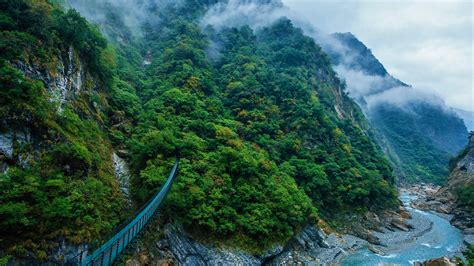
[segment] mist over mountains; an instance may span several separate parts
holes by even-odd
[[[373,128],[378,134],[379,143],[384,149],[395,166],[395,170],[402,181],[428,181],[442,183],[447,174],[446,166],[450,158],[459,152],[465,144],[467,136],[467,130],[462,120],[453,109],[448,107],[438,95],[419,90],[400,81],[389,74],[384,67],[373,55],[370,50],[351,33],[337,33],[330,35],[339,45],[323,46],[330,56],[340,77],[346,81],[348,92],[360,105],[371,122]]]
[[[143,241],[130,247],[157,253],[151,259],[176,257],[172,260],[214,264],[203,247],[208,245],[215,258],[224,253],[235,264],[240,264],[234,256],[262,264],[298,261],[292,250],[317,249],[313,262],[332,264],[338,261],[342,253],[355,250],[354,241],[338,234],[349,234],[377,245],[383,243],[373,232],[375,228],[410,231],[404,221],[407,213],[400,205],[397,182],[423,182],[442,183],[447,175],[448,160],[464,145],[467,133],[463,121],[434,94],[423,92],[393,77],[365,45],[351,33],[329,33],[303,20],[279,1],[265,0],[130,0],[33,0],[0,0],[0,182],[0,264],[13,260],[12,264],[52,263],[61,265],[100,253],[102,263],[107,253],[100,243],[109,245],[109,260],[126,238],[119,224],[127,226],[127,241],[138,235]],[[340,243],[325,241],[334,237],[340,238]],[[323,249],[328,252],[327,258],[320,260]],[[173,166],[173,174],[166,178]]]
[[[463,119],[466,126],[470,131],[474,131],[474,112],[470,111],[468,111],[456,108],[453,108],[453,109],[458,115],[460,117]]]
[[[439,96],[411,86],[390,75],[382,64],[373,55],[369,49],[351,33],[338,33],[328,34],[322,29],[305,21],[279,1],[264,0],[228,1],[209,1],[205,12],[200,20],[200,24],[205,33],[209,27],[218,32],[233,27],[249,26],[257,31],[283,17],[289,18],[307,34],[315,40],[329,56],[336,72],[346,82],[348,94],[355,99],[369,119],[385,151],[396,167],[396,171],[401,180],[408,181],[421,180],[441,182],[447,174],[446,166],[450,157],[455,155],[465,144],[467,132],[463,122],[455,112],[445,104]],[[142,1],[138,0],[112,4],[105,0],[94,1],[100,6],[112,5],[118,8],[124,5],[131,7],[119,9],[124,13],[123,23],[133,32],[141,31],[148,26],[160,23],[160,13],[163,9],[180,6],[182,1],[158,1],[152,0]],[[81,10],[82,14],[101,25],[105,25],[102,17],[97,15],[99,10],[88,3],[83,6],[84,1],[71,0],[72,6]],[[212,58],[218,58],[220,54],[221,44],[211,37],[207,53]],[[414,155],[412,150],[424,151]]]

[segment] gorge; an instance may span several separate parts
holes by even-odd
[[[390,262],[406,263],[446,256],[461,257],[472,230],[472,143],[449,163],[465,143],[467,132],[463,120],[435,97],[410,98],[407,109],[387,100],[373,102],[396,90],[403,90],[410,96],[413,88],[391,76],[365,45],[352,34],[329,34],[318,32],[288,15],[283,2],[268,0],[182,0],[178,1],[162,0],[81,0],[59,1],[35,0],[0,0],[0,228],[0,264],[23,265],[47,263],[66,264],[78,254],[89,255],[116,236],[127,222],[139,217],[139,235],[133,222],[134,241],[124,250],[122,241],[104,262],[131,265],[205,265],[226,264],[261,265],[341,263],[347,265]],[[427,182],[442,185],[448,180],[439,193],[416,195],[419,199],[408,206],[410,195],[398,191],[399,186]],[[164,184],[169,191],[158,212],[143,212],[156,197]],[[354,77],[361,75],[378,81],[363,89]],[[447,220],[430,213],[432,209],[454,217],[453,222],[462,232],[451,226]],[[170,169],[178,169],[175,177],[167,179]],[[327,38],[340,43],[329,47]],[[420,252],[411,254],[415,246]],[[452,202],[447,210],[443,204]]]

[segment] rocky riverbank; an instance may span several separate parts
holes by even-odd
[[[339,261],[349,252],[370,245],[367,241],[351,235],[339,235],[335,233],[327,234],[313,225],[308,225],[296,236],[285,245],[277,245],[260,255],[256,256],[242,251],[209,246],[203,245],[185,233],[181,227],[167,223],[163,228],[163,237],[159,240],[155,242],[153,247],[147,246],[137,248],[142,252],[137,252],[132,258],[126,261],[126,265],[162,265],[166,264],[189,265],[270,265],[293,264],[330,264]]]
[[[224,265],[237,264],[244,265],[321,264],[325,265],[340,263],[349,255],[360,250],[369,250],[381,257],[388,256],[394,252],[409,247],[416,248],[418,240],[433,232],[433,223],[427,215],[416,209],[431,210],[425,206],[432,206],[426,202],[434,201],[430,197],[437,191],[436,187],[424,185],[407,188],[402,188],[400,192],[405,203],[410,202],[413,209],[407,209],[402,206],[396,211],[387,211],[377,214],[370,212],[363,216],[355,216],[347,217],[346,228],[341,228],[334,232],[324,231],[314,225],[308,225],[302,229],[300,233],[291,239],[284,245],[277,245],[260,255],[254,255],[242,251],[207,245],[201,243],[189,235],[178,225],[168,224],[161,226],[157,225],[149,229],[159,233],[160,237],[144,243],[139,244],[133,257],[126,261],[125,265],[175,265],[212,265],[219,264]],[[431,205],[439,207],[437,215],[447,219],[452,218],[448,206],[436,203]],[[407,196],[412,198],[408,200],[403,198]],[[463,240],[467,243],[468,238]]]
[[[388,211],[377,214],[370,212],[363,216],[355,216],[347,217],[347,227],[336,232],[326,232],[314,225],[308,225],[302,229],[300,233],[291,239],[284,245],[277,245],[260,255],[253,255],[245,252],[202,244],[194,239],[183,230],[180,226],[169,224],[162,226],[155,226],[153,230],[161,231],[160,239],[144,242],[138,245],[134,256],[126,261],[126,265],[160,265],[167,264],[190,265],[213,265],[217,264],[226,265],[232,264],[249,265],[313,264],[322,264],[326,265],[338,263],[349,254],[363,248],[367,248],[373,252],[382,255],[390,249],[395,244],[399,245],[409,242],[414,238],[430,230],[431,223],[418,217],[413,217],[402,207],[396,211]]]
[[[448,219],[452,225],[462,230],[464,243],[466,245],[470,245],[474,244],[474,216],[466,210],[457,206],[454,199],[450,193],[444,193],[441,187],[428,184],[421,184],[419,185],[415,185],[408,188],[403,188],[402,191],[416,195],[417,199],[412,202],[412,207],[422,210],[433,211],[444,218]]]

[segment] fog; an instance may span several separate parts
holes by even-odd
[[[282,17],[286,17],[292,20],[295,25],[303,29],[304,33],[313,38],[327,52],[339,54],[342,60],[334,68],[340,78],[346,82],[348,94],[352,97],[362,106],[368,116],[370,110],[380,104],[391,104],[407,111],[413,103],[424,103],[438,106],[445,110],[448,109],[441,97],[428,89],[421,89],[414,87],[406,86],[388,74],[383,76],[377,75],[370,75],[361,70],[349,67],[359,55],[344,45],[337,39],[324,29],[312,24],[287,7],[282,5],[280,1],[274,1],[270,3],[267,1],[248,1],[230,0],[227,2],[217,4],[210,8],[201,20],[201,26],[204,27],[211,25],[218,31],[228,27],[239,27],[247,25],[256,30],[272,24],[278,19]],[[218,48],[218,44],[214,44],[214,48]],[[219,54],[214,51],[213,54]]]
[[[340,78],[346,81],[348,94],[361,104],[366,111],[380,104],[391,104],[403,108],[409,108],[407,103],[422,102],[440,106],[447,109],[442,98],[435,93],[433,89],[424,87],[423,88],[404,86],[391,76],[370,75],[359,69],[355,69],[350,67],[357,54],[332,36],[327,28],[329,23],[321,23],[315,26],[314,20],[306,20],[298,13],[283,5],[280,0],[228,0],[216,4],[210,7],[201,19],[200,24],[203,29],[211,25],[215,30],[219,31],[227,27],[239,27],[247,25],[256,30],[270,25],[282,17],[287,17],[297,26],[303,29],[306,34],[314,39],[326,52],[339,54],[341,59],[334,68]],[[109,7],[119,11],[125,25],[136,35],[140,35],[143,22],[152,23],[160,23],[159,10],[169,5],[182,5],[184,0],[175,1],[171,0],[70,0],[70,4],[91,21],[98,24],[103,24],[106,19],[106,11]],[[215,59],[219,57],[220,44],[211,40],[207,55]],[[315,14],[322,15],[321,9]],[[405,53],[412,53],[408,49]]]
[[[102,26],[106,25],[108,21],[107,15],[109,10],[113,10],[120,15],[119,16],[123,23],[130,31],[135,36],[142,36],[142,27],[144,23],[152,24],[156,24],[160,22],[159,11],[164,8],[170,5],[178,6],[183,4],[185,0],[68,0],[68,5],[74,8],[90,21],[95,24]],[[106,35],[108,33],[105,29]]]
[[[213,5],[206,13],[201,20],[201,26],[204,27],[211,25],[218,31],[222,30],[223,28],[236,27],[238,28],[247,25],[254,29],[258,29],[267,26],[283,16],[288,16],[291,12],[288,8],[284,7],[279,1],[275,1],[271,2],[254,0],[230,0],[227,2],[223,2]]]
[[[283,0],[284,4],[318,27],[327,32],[352,32],[370,48],[393,76],[429,93],[435,91],[451,106],[468,110],[474,111],[473,68],[473,1],[467,0],[456,0],[448,1],[438,0],[428,1],[422,0],[400,1],[364,1],[360,0],[342,1],[316,0]]]

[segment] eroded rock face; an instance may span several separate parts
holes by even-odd
[[[447,182],[436,194],[437,197],[452,199],[456,189],[465,185],[474,184],[474,132],[471,132],[469,138],[469,142],[466,148],[457,159]]]
[[[155,247],[145,246],[145,249],[138,247],[136,255],[125,264],[130,265],[138,265],[142,264],[153,265],[171,264],[182,265],[299,265],[313,265],[322,264],[327,265],[339,262],[347,253],[370,245],[367,241],[351,235],[341,235],[334,233],[327,235],[320,229],[313,225],[306,225],[301,232],[288,241],[285,246],[279,245],[274,246],[262,254],[257,256],[238,250],[207,246],[195,240],[184,232],[183,228],[176,225],[168,224],[160,229],[155,229],[163,232],[163,237],[155,243]]]
[[[32,144],[33,140],[29,128],[26,127],[21,130],[9,129],[3,132],[0,131],[0,173],[5,173],[11,165],[16,164],[22,167],[28,166],[28,163],[31,158],[28,153],[19,153],[20,149],[25,145]]]
[[[7,158],[12,158],[13,156],[13,144],[14,136],[13,132],[7,132],[3,133],[0,133],[0,154],[1,154]]]
[[[132,206],[132,202],[130,192],[130,174],[128,166],[124,159],[120,157],[114,152],[113,151],[112,157],[112,161],[114,166],[115,174],[116,178],[119,183],[121,192],[126,200],[128,205]]]
[[[457,264],[446,257],[442,257],[442,258],[433,259],[422,262],[416,262],[415,261],[414,266],[453,266],[457,265]]]
[[[282,253],[270,260],[267,264],[272,265],[327,265],[339,262],[347,253],[369,245],[367,241],[351,235],[340,235],[333,233],[327,235],[321,230],[313,226],[306,226],[300,233],[289,242]]]
[[[83,89],[87,74],[76,52],[71,45],[69,48],[64,50],[61,56],[52,59],[54,62],[54,69],[48,69],[44,66],[39,66],[34,63],[19,61],[15,63],[16,68],[29,78],[42,81],[47,89],[49,100],[58,104],[58,113],[63,111],[65,104],[76,99],[81,90]],[[41,136],[35,132],[35,128],[29,118],[12,128],[12,124],[9,123],[8,117],[4,117],[0,124],[0,173],[4,173],[8,170],[9,166],[15,165],[19,167],[25,168],[29,166],[29,162],[34,159],[35,151],[48,145],[41,143]],[[22,149],[26,144],[32,144],[35,142],[28,150]],[[91,86],[95,86],[96,82],[89,78]]]
[[[159,250],[163,252],[163,256],[171,255],[175,262],[179,265],[257,265],[261,265],[260,260],[246,253],[238,251],[232,251],[216,248],[207,247],[201,244],[184,234],[184,233],[181,227],[169,224],[164,227],[164,238],[157,242],[156,245]],[[171,254],[167,254],[168,251]]]
[[[66,103],[76,98],[76,97],[81,90],[85,79],[86,74],[78,57],[72,46],[70,46],[66,53],[59,58],[54,71],[49,71],[40,67],[22,62],[17,62],[16,67],[23,72],[25,76],[43,81],[49,93],[50,101],[58,103],[58,112],[62,111]]]

